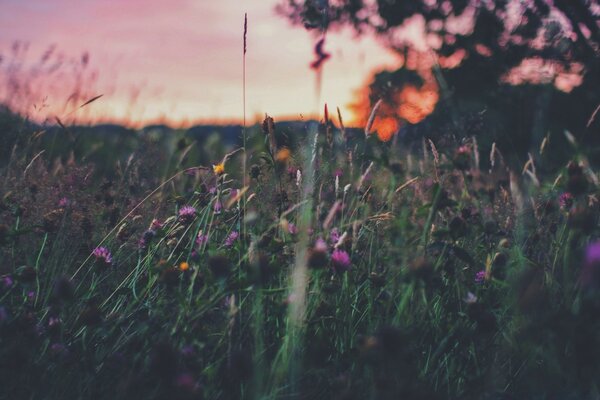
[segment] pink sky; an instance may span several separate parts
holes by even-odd
[[[320,105],[316,102],[315,76],[308,66],[312,59],[315,39],[300,27],[292,27],[274,12],[275,0],[35,0],[3,0],[0,22],[0,54],[4,55],[0,70],[5,75],[11,56],[11,46],[16,40],[30,44],[22,69],[31,69],[49,45],[56,44],[58,52],[77,61],[86,50],[90,55],[90,69],[86,76],[97,70],[98,78],[95,84],[88,86],[84,97],[103,93],[104,97],[71,115],[94,121],[130,121],[134,124],[148,123],[164,119],[175,125],[207,120],[229,120],[242,118],[242,33],[244,12],[248,13],[247,98],[247,114],[250,122],[268,113],[277,117],[298,117],[319,111],[325,101],[333,111],[338,105],[348,121],[352,119],[348,104],[354,99],[353,93],[365,83],[371,71],[376,67],[397,65],[396,57],[371,38],[357,39],[349,32],[329,33],[325,48],[334,56],[325,64]],[[26,112],[38,118],[53,114],[64,115],[76,105],[64,106],[74,88],[74,66],[62,67],[60,73],[47,82],[40,78],[30,81],[41,92],[26,103],[39,105],[45,95],[48,107],[36,112],[31,104]],[[0,101],[12,96],[1,75]],[[137,101],[132,101],[132,93],[137,89],[141,92]]]

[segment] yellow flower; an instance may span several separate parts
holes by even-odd
[[[287,148],[282,148],[277,152],[275,157],[276,161],[280,162],[284,162],[288,160],[290,158],[291,154],[290,150]]]
[[[184,261],[180,263],[179,268],[181,271],[185,271],[189,269],[189,263],[185,261]]]
[[[224,163],[220,163],[216,165],[213,165],[213,170],[216,175],[222,175],[225,171],[224,167]]]

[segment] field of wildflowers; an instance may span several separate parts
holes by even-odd
[[[245,143],[227,147],[217,140],[200,146],[182,131],[165,134],[141,131],[125,135],[91,137],[71,126],[48,138],[41,128],[6,111],[3,115],[5,138],[0,174],[0,389],[3,398],[180,398],[467,399],[594,399],[600,397],[600,262],[598,176],[575,138],[569,136],[570,162],[549,169],[543,146],[524,166],[508,165],[495,145],[490,154],[481,154],[476,140],[424,139],[409,144],[368,127],[350,130],[325,112],[321,121],[307,121],[297,130],[284,130],[268,115],[263,124],[245,128]]]

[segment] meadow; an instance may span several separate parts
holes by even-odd
[[[197,138],[184,131],[163,132],[159,129],[91,134],[88,127],[41,127],[5,109],[0,123],[3,137],[0,176],[0,394],[3,399],[133,398],[278,399],[292,398],[355,399],[595,399],[600,397],[600,243],[598,239],[598,175],[576,138],[565,132],[568,162],[559,165],[545,155],[552,144],[545,140],[524,165],[510,165],[495,144],[489,153],[480,152],[475,136],[461,140],[451,136],[409,141],[381,136],[369,126],[346,129],[341,116],[324,111],[321,120],[282,125],[267,116],[263,123],[239,129],[238,136],[228,144],[218,132]]]

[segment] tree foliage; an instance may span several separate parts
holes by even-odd
[[[279,4],[278,11],[293,23],[320,32],[351,26],[358,34],[372,32],[388,47],[402,56],[405,61],[399,71],[385,71],[373,78],[369,98],[371,105],[380,98],[390,97],[388,91],[397,86],[393,76],[402,81],[407,69],[415,71],[427,81],[435,81],[442,93],[435,113],[441,113],[439,105],[451,106],[463,115],[465,110],[479,114],[485,111],[503,119],[492,128],[505,135],[510,130],[512,139],[505,144],[524,149],[544,135],[549,126],[542,126],[534,116],[543,105],[548,125],[572,130],[583,136],[591,129],[598,129],[598,122],[586,127],[589,117],[600,102],[600,3],[594,0],[372,0],[286,0]],[[421,33],[408,36],[405,32],[410,24]],[[417,66],[408,64],[411,59],[418,59]],[[490,134],[489,141],[502,139]],[[386,86],[381,84],[384,80],[394,83]]]

